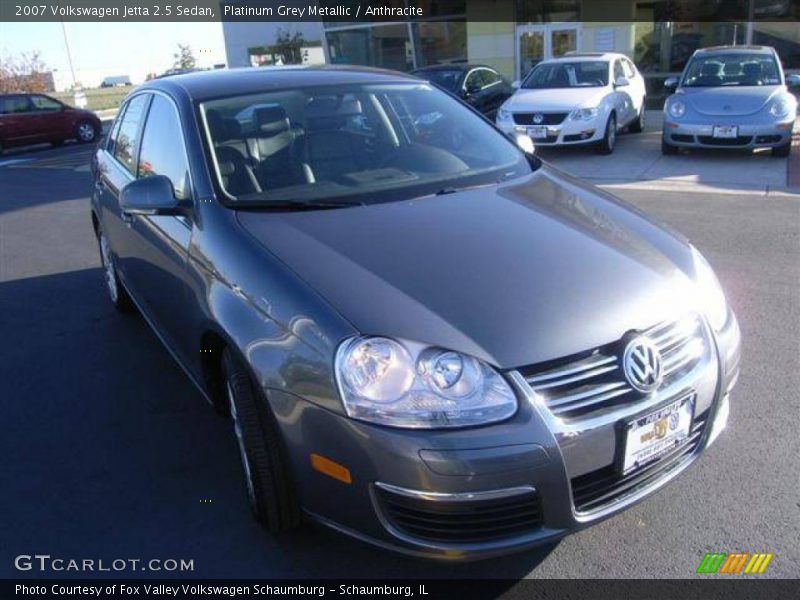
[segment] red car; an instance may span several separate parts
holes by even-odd
[[[100,136],[102,129],[101,122],[94,113],[69,106],[44,94],[19,94],[0,95],[0,152],[7,147],[49,142],[56,145],[68,139],[75,139],[82,143],[92,143]]]

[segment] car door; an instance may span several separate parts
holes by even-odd
[[[633,101],[630,93],[631,89],[631,84],[624,86],[617,86],[616,82],[622,78],[626,78],[621,59],[615,59],[613,64],[612,83],[614,90],[614,103],[617,113],[617,123],[620,128],[630,122],[635,114],[633,106]]]
[[[37,118],[36,125],[37,130],[41,133],[42,137],[49,140],[60,140],[72,136],[72,119],[65,105],[45,95],[34,94],[30,96],[33,109]]]
[[[509,85],[500,74],[492,69],[484,68],[482,71],[483,87],[482,92],[484,95],[482,112],[488,117],[493,119],[497,110],[511,94]]]
[[[9,145],[19,145],[38,142],[41,136],[37,126],[37,119],[30,98],[24,94],[13,94],[3,97],[0,101],[0,111],[2,111],[2,118],[0,118],[0,140]]]
[[[123,215],[126,225],[126,255],[121,261],[127,283],[135,290],[136,299],[168,346],[184,364],[195,356],[188,356],[188,349],[191,344],[188,325],[191,312],[186,309],[188,290],[186,263],[192,229],[192,186],[179,111],[172,99],[162,93],[153,93],[141,130],[135,178],[163,175],[171,180],[176,198],[187,206],[186,214],[179,216],[151,215]]]
[[[646,88],[644,79],[635,66],[629,59],[622,59],[623,67],[626,76],[631,83],[631,88],[630,93],[633,103],[634,113],[634,117],[638,116],[644,104],[646,96]]]
[[[462,98],[470,105],[477,110],[485,114],[488,104],[488,96],[484,81],[485,75],[485,69],[481,68],[476,68],[469,71],[465,77],[461,92]]]

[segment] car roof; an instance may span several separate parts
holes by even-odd
[[[729,45],[723,45],[721,46],[717,46],[702,48],[696,51],[697,54],[705,54],[710,53],[717,54],[746,52],[764,54],[774,54],[774,49],[768,46],[748,45],[739,45],[735,46]]]
[[[200,101],[216,98],[259,93],[274,89],[323,85],[331,85],[400,82],[419,81],[409,75],[393,71],[366,67],[334,66],[300,66],[260,67],[224,69],[196,72],[155,79],[140,86],[137,91],[154,90],[171,91],[177,86],[187,93],[193,100]]]
[[[486,68],[497,72],[497,69],[489,65],[472,63],[448,63],[444,64],[440,64],[423,67],[413,70],[412,73],[420,73],[443,70],[470,70],[476,68]]]
[[[543,63],[574,61],[583,59],[590,60],[594,60],[601,59],[610,60],[618,58],[627,58],[625,54],[612,52],[571,52],[562,56],[540,61]]]

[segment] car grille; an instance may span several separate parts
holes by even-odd
[[[418,498],[376,487],[378,501],[386,518],[396,530],[412,537],[436,542],[455,543],[478,543],[513,537],[529,533],[540,527],[542,522],[542,513],[538,494],[532,490],[509,496],[448,501],[435,499]]]
[[[698,141],[703,144],[711,146],[744,146],[750,144],[752,140],[752,136],[739,136],[735,138],[715,138],[711,136],[697,136]]]
[[[589,512],[620,500],[624,497],[658,480],[680,464],[697,449],[702,437],[710,411],[706,410],[703,414],[696,416],[689,436],[683,443],[668,454],[633,472],[623,476],[613,464],[572,479],[571,483],[574,506],[578,512]]]
[[[568,113],[556,113],[533,112],[529,113],[514,113],[513,115],[515,123],[519,125],[557,125],[562,123],[567,117]],[[534,115],[541,114],[544,119],[538,123],[534,122]]]
[[[580,355],[520,369],[520,373],[531,387],[542,399],[552,414],[565,420],[585,418],[613,408],[639,401],[643,397],[627,383],[621,368],[621,358],[624,348],[622,340]],[[642,332],[657,345],[662,355],[664,376],[662,387],[676,380],[694,368],[701,359],[707,344],[701,319],[695,314],[682,319],[661,323]]]

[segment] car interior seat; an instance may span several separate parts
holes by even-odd
[[[218,111],[212,109],[206,112],[206,118],[212,139],[222,182],[226,191],[235,196],[258,192],[262,191],[254,172],[249,164],[245,154],[246,148],[242,139],[238,122],[234,119],[224,119]]]
[[[272,189],[315,182],[315,178],[308,164],[301,160],[298,153],[299,140],[304,136],[302,129],[293,127],[284,108],[279,105],[257,108],[253,113],[256,126],[256,135],[249,140],[251,154],[255,163],[255,173],[263,189]]]

